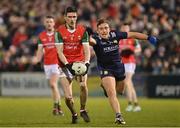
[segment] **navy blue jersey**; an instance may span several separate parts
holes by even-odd
[[[93,34],[93,36],[92,36],[96,41],[96,45],[93,46],[93,48],[96,54],[97,58],[97,62],[98,68],[100,72],[101,78],[108,76],[112,76],[115,77],[116,81],[121,81],[125,79],[125,70],[124,65],[121,61],[120,59],[119,48],[119,40],[122,39],[126,39],[127,37],[127,33],[125,32],[112,31],[109,33],[109,37],[108,39],[104,39],[99,36],[97,35],[99,34]]]
[[[119,52],[119,40],[122,39],[126,39],[127,37],[127,33],[125,32],[112,31],[109,33],[109,37],[108,39],[104,39],[99,36],[97,35],[99,34],[95,34],[92,36],[96,41],[96,45],[93,46],[93,48],[95,52],[97,57],[97,61],[98,65],[104,68],[117,69],[119,64],[120,63],[121,63]]]

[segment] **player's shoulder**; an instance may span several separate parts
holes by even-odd
[[[84,32],[86,31],[86,27],[85,26],[81,24],[77,24],[76,29],[76,30]]]
[[[66,28],[65,24],[61,25],[60,25],[57,30],[57,31],[61,30],[66,29]]]
[[[90,36],[96,40],[101,40],[101,37],[96,33],[94,33]]]
[[[77,24],[77,28],[83,29],[87,29],[86,28],[83,24]]]
[[[40,33],[39,33],[38,37],[41,38],[45,36],[46,36],[46,31],[45,30],[43,31]]]
[[[110,33],[110,35],[112,38],[125,39],[127,38],[127,32],[123,32],[116,30],[111,30]]]
[[[116,30],[111,30],[110,33],[109,33],[112,38],[117,37],[118,33],[118,31]]]

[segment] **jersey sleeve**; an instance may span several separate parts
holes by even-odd
[[[83,36],[82,39],[82,44],[86,44],[89,43],[89,36],[87,31],[85,31]]]
[[[122,32],[116,31],[116,35],[119,40],[122,39],[127,39],[127,32]]]
[[[135,41],[135,46],[136,48],[140,48],[141,47],[139,42],[136,38]]]
[[[91,27],[86,27],[86,30],[89,36],[94,34],[94,33]]]
[[[42,45],[42,43],[40,39],[41,38],[38,38],[37,43],[38,45]]]
[[[63,39],[60,33],[59,32],[55,32],[55,43],[56,45],[61,44],[63,44]]]

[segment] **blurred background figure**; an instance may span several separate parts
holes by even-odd
[[[55,115],[64,115],[62,110],[61,109],[60,93],[58,87],[58,79],[63,76],[61,72],[63,71],[59,69],[59,63],[57,51],[55,44],[56,40],[55,33],[54,25],[55,27],[54,17],[49,15],[44,18],[44,25],[46,30],[39,34],[39,38],[37,41],[38,43],[38,47],[36,55],[33,59],[32,62],[35,63],[41,62],[43,56],[44,58],[44,69],[46,77],[46,79],[48,79],[49,84],[51,88],[53,101],[53,109],[52,113]]]
[[[135,88],[134,87],[133,83],[132,78],[135,72],[136,64],[135,54],[139,54],[141,51],[141,47],[138,41],[139,40],[133,39],[122,39],[124,40],[120,40],[119,43],[120,52],[122,61],[124,64],[125,68],[125,72],[126,76],[125,81],[126,89],[125,89],[128,101],[128,105],[126,109],[126,111],[130,112],[131,111],[138,112],[136,111],[141,111],[141,107],[138,105],[138,101]],[[121,31],[124,32],[129,32],[130,30],[130,26],[127,24],[125,24],[121,26]]]
[[[137,63],[137,72],[140,73],[167,74],[167,73],[174,74],[180,74],[180,66],[179,62],[180,54],[178,54],[180,51],[180,42],[179,44],[180,37],[178,33],[180,29],[180,19],[178,15],[180,13],[179,8],[179,0],[164,1],[150,0],[100,0],[96,1],[92,0],[87,1],[85,0],[77,0],[79,1],[71,0],[66,1],[55,0],[51,1],[47,0],[38,0],[34,1],[32,0],[22,1],[0,0],[0,43],[1,47],[0,54],[0,71],[22,71],[42,71],[41,67],[36,65],[32,65],[31,61],[34,54],[36,50],[36,42],[34,42],[33,38],[37,38],[38,34],[43,31],[43,27],[42,20],[45,15],[49,14],[53,14],[55,17],[55,26],[56,28],[64,22],[63,13],[64,9],[68,6],[75,5],[78,9],[78,22],[79,22],[91,27],[94,30],[96,30],[96,25],[97,19],[103,17],[109,20],[113,29],[119,29],[120,24],[124,21],[131,22],[131,30],[145,33],[150,34],[157,36],[160,36],[161,41],[155,49],[147,44],[142,44],[142,55],[138,58]],[[9,54],[10,46],[14,44],[17,49],[15,55]],[[26,59],[26,63],[21,63],[24,61],[19,61],[22,56]],[[8,57],[10,61],[5,61],[4,57]],[[156,68],[156,65],[160,66],[158,71]],[[149,56],[146,56],[146,52],[149,52]],[[168,59],[168,64],[164,61]],[[158,65],[160,60],[161,65]],[[153,61],[155,61],[159,62],[157,63]]]

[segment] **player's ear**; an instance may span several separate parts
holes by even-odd
[[[44,18],[43,23],[45,26],[46,22],[46,18]]]
[[[64,19],[66,22],[67,17],[68,16],[64,15]]]

